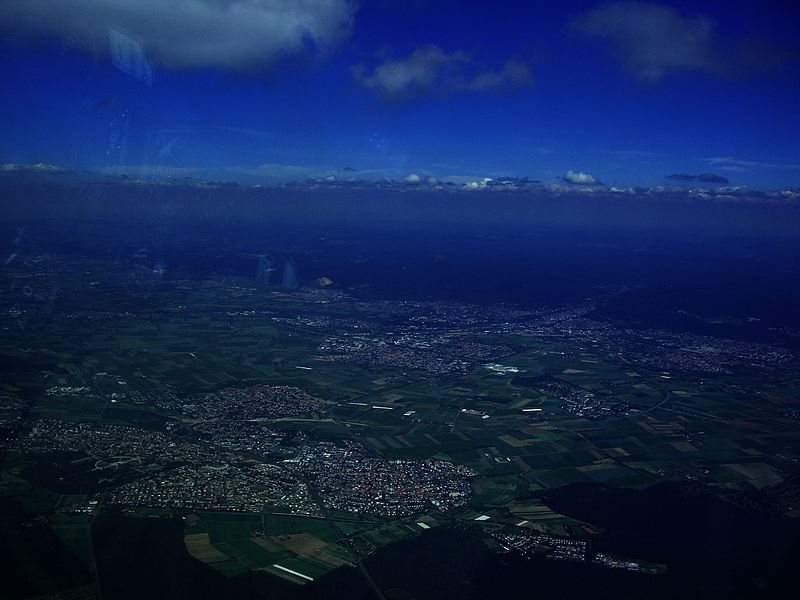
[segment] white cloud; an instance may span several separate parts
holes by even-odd
[[[468,190],[479,190],[488,189],[494,183],[494,179],[487,177],[485,177],[477,181],[469,181],[464,184],[464,188]]]
[[[564,173],[563,178],[565,181],[571,184],[582,185],[594,185],[599,184],[599,181],[593,176],[587,173],[578,171],[569,170]]]
[[[90,50],[109,53],[116,48],[114,59],[125,67],[136,66],[137,72],[132,74],[147,79],[147,71],[141,61],[150,60],[170,68],[214,67],[240,69],[255,68],[270,64],[288,54],[297,54],[312,49],[323,49],[349,35],[356,7],[353,0],[17,0],[0,3],[0,27],[15,36],[35,36],[58,37]],[[119,61],[119,41],[124,40],[125,56]]]
[[[417,174],[413,173],[408,175],[404,178],[405,183],[406,182],[412,184],[416,184],[420,183],[423,179]]]
[[[672,7],[653,3],[632,1],[606,2],[580,15],[572,24],[577,30],[588,35],[606,39],[611,43],[616,54],[630,74],[644,83],[657,83],[667,74],[681,70],[696,70],[710,72],[718,72],[724,69],[723,58],[718,48],[716,22],[707,16],[683,13]]]
[[[443,79],[448,79],[470,60],[463,52],[448,53],[435,46],[428,46],[417,50],[404,59],[397,60],[391,59],[376,67],[371,75],[365,75],[363,67],[354,68],[354,76],[360,84],[380,95],[391,98],[410,96],[433,89]]]
[[[532,80],[530,68],[519,60],[509,59],[500,70],[481,70],[476,68],[471,57],[462,51],[447,52],[434,45],[427,45],[419,48],[403,59],[389,59],[374,68],[370,74],[362,64],[353,68],[353,75],[357,82],[377,95],[390,100],[400,100],[423,96],[473,92],[494,92],[530,84]]]

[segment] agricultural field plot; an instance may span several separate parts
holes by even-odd
[[[463,326],[446,321],[453,308],[441,309],[441,322],[429,320],[430,305],[362,302],[309,290],[280,291],[233,279],[209,287],[164,281],[136,291],[147,310],[112,283],[69,287],[75,317],[24,330],[15,344],[0,343],[13,383],[3,387],[15,400],[24,398],[25,419],[4,458],[4,489],[21,498],[74,563],[92,569],[88,517],[67,509],[97,501],[98,517],[168,521],[176,527],[186,559],[229,581],[261,576],[307,586],[338,569],[433,528],[468,528],[488,534],[499,531],[584,539],[598,534],[603,528],[551,509],[542,495],[557,489],[645,489],[666,479],[696,485],[783,513],[795,497],[798,384],[792,365],[766,383],[747,375],[672,373],[625,362],[620,356],[564,335],[459,334]],[[445,461],[437,473],[465,467],[470,475],[453,507],[449,498],[421,502],[402,512],[359,512],[344,501],[326,508],[326,498],[349,498],[336,483],[343,481],[374,505],[394,511],[424,479],[415,478],[420,461]],[[330,337],[361,340],[371,348],[392,347],[389,362],[327,360],[320,347]],[[462,369],[424,369],[419,356],[445,356],[444,348],[461,352]],[[461,306],[471,319],[483,319],[485,310]],[[470,350],[492,358],[462,359]],[[58,438],[61,447],[47,448],[47,440]]]
[[[207,564],[226,561],[229,560],[228,556],[211,544],[208,532],[200,532],[198,533],[187,533],[184,538],[184,542],[188,551],[191,556],[200,561]]]
[[[306,576],[314,579],[341,566],[354,564],[349,550],[337,542],[343,535],[351,536],[375,526],[346,521],[334,523],[325,519],[313,519],[283,515],[266,514],[262,515],[236,515],[220,513],[200,513],[197,518],[192,518],[187,525],[184,537],[184,542],[189,553],[195,558],[211,566],[228,576],[235,576],[250,570],[258,570],[299,583],[307,582]]]

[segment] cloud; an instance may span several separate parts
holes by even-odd
[[[351,70],[357,83],[386,100],[406,100],[424,96],[439,96],[457,93],[482,92],[496,92],[532,84],[531,68],[516,59],[510,59],[498,70],[480,70],[469,55],[461,51],[448,52],[434,45],[427,45],[419,48],[403,59],[388,59],[368,72],[364,65],[358,65]]]
[[[703,72],[727,77],[758,73],[776,69],[787,63],[796,63],[800,54],[796,45],[781,45],[768,38],[746,37],[736,39],[720,30],[714,17],[684,11],[669,5],[631,0],[606,2],[580,14],[572,23],[573,29],[581,33],[607,41],[627,72],[641,83],[656,84],[670,74],[683,71]]]
[[[697,181],[703,183],[710,183],[726,185],[730,182],[727,178],[711,173],[704,173],[696,176]]]
[[[563,180],[570,184],[583,185],[597,185],[601,183],[593,176],[587,173],[578,171],[568,170],[563,175]]]
[[[60,174],[70,173],[72,171],[68,168],[63,166],[46,163],[25,164],[15,163],[6,163],[4,164],[0,164],[0,172],[7,173],[37,173]]]
[[[267,163],[252,167],[232,167],[228,169],[229,172],[238,176],[244,175],[266,181],[282,181],[301,180],[316,177],[335,177],[336,169],[325,167],[275,163]]]
[[[703,159],[707,164],[728,170],[735,170],[742,171],[750,168],[757,169],[797,170],[800,169],[800,164],[788,163],[773,163],[748,160],[740,160],[734,157],[728,156],[726,157],[709,157]]]
[[[470,191],[479,190],[489,189],[493,187],[495,182],[494,178],[485,177],[481,179],[476,181],[468,181],[464,183],[463,188]]]
[[[281,183],[303,181],[311,181],[317,183],[323,181],[341,183],[363,180],[388,181],[396,182],[405,186],[410,185],[416,186],[422,184],[433,185],[438,181],[429,175],[424,174],[425,171],[408,173],[405,167],[358,169],[349,166],[342,168],[321,164],[311,164],[305,165],[277,163],[267,163],[255,166],[242,166],[228,167],[224,169],[226,175],[253,181],[272,183]]]
[[[692,175],[684,173],[674,173],[665,177],[665,178],[677,181],[691,181],[703,183],[709,183],[725,185],[729,183],[729,179],[713,173],[705,173],[696,175]]]
[[[114,64],[138,78],[147,80],[151,75],[147,70],[149,60],[169,68],[199,68],[204,67],[246,69],[268,66],[285,56],[326,48],[349,35],[356,7],[354,0],[58,0],[25,0],[0,3],[0,28],[17,37],[59,37],[87,50],[113,54]]]
[[[666,75],[672,72],[687,70],[718,72],[724,67],[714,20],[707,16],[683,13],[672,7],[653,3],[630,1],[606,2],[580,15],[572,24],[581,33],[608,40],[627,71],[635,78],[645,83],[657,83]]]

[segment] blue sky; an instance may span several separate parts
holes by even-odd
[[[800,187],[800,50],[793,34],[800,12],[784,2],[762,2],[743,8],[720,2],[501,2],[294,0],[61,0],[31,0],[0,5],[1,54],[7,69],[0,101],[0,164],[50,163],[74,169],[138,176],[207,178],[269,183],[319,176],[400,178],[412,173],[456,180],[511,175],[558,181],[570,170],[613,185],[687,184],[664,176],[714,173],[736,185],[767,188]]]

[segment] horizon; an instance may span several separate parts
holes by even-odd
[[[219,4],[202,0],[178,4],[159,16],[159,3],[117,0],[101,3],[64,2],[56,9],[39,0],[0,7],[0,55],[12,68],[0,107],[7,117],[0,129],[0,165],[57,165],[66,169],[140,178],[191,178],[271,185],[317,178],[400,179],[413,176],[461,183],[499,177],[525,177],[577,186],[598,183],[618,188],[718,184],[768,190],[800,187],[799,51],[790,26],[800,11],[780,2],[744,7],[716,3],[580,2],[567,7],[509,2],[487,8],[450,2],[362,3],[347,0],[313,1],[300,6],[280,1]]]

